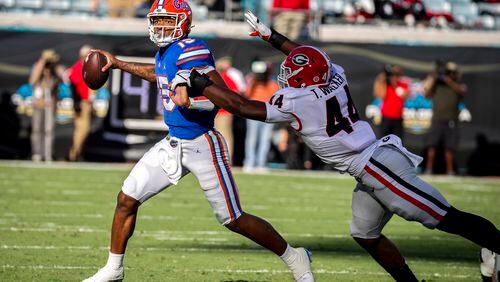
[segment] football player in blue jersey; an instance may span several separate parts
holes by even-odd
[[[245,16],[253,31],[250,35],[259,37],[287,55],[280,68],[278,79],[281,90],[277,91],[268,102],[250,100],[214,83],[211,78],[195,69],[179,71],[171,83],[171,88],[180,93],[195,90],[207,97],[217,105],[236,115],[246,118],[272,123],[287,122],[302,138],[305,144],[322,160],[342,172],[347,172],[358,181],[352,199],[352,219],[350,225],[350,232],[355,241],[369,253],[396,281],[415,282],[419,281],[411,270],[397,247],[382,231],[394,214],[410,221],[415,221],[430,229],[434,229],[461,236],[483,247],[481,251],[481,271],[484,281],[491,281],[499,264],[496,254],[500,252],[500,232],[494,224],[486,218],[460,210],[451,205],[438,190],[418,177],[416,167],[422,159],[408,151],[397,136],[390,135],[377,139],[369,124],[360,119],[349,91],[346,74],[343,68],[333,62],[325,52],[315,47],[294,42],[263,24],[250,10]]]
[[[134,167],[126,179],[117,197],[117,203],[112,225],[110,251],[107,264],[94,275],[83,281],[114,281],[124,279],[123,260],[128,239],[133,235],[138,209],[142,203],[180,180],[185,175],[190,172],[196,177],[219,222],[229,229],[250,239],[280,256],[290,269],[296,281],[314,281],[310,266],[310,253],[303,248],[292,248],[269,223],[262,219],[244,212],[241,207],[236,184],[231,173],[227,146],[222,135],[214,129],[214,119],[218,109],[211,102],[195,91],[186,91],[177,94],[168,87],[179,70],[195,68],[206,74],[219,85],[226,87],[222,79],[214,69],[214,59],[207,45],[201,40],[187,37],[190,31],[192,13],[188,4],[183,0],[156,0],[150,10],[148,17],[150,38],[159,48],[155,58],[155,64],[144,64],[121,61],[108,52],[101,50],[96,50],[107,57],[108,63],[103,68],[103,72],[114,67],[156,83],[164,104],[164,120],[169,129],[169,135],[148,151]]]

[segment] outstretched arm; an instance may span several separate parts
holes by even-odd
[[[103,50],[95,49],[91,52],[97,52],[103,55],[107,58],[108,63],[102,68],[103,73],[104,72],[111,68],[117,68],[137,76],[150,82],[155,83],[156,81],[155,68],[155,64],[138,63],[132,62],[128,62],[120,60],[110,53]]]
[[[274,47],[282,52],[287,55],[294,49],[302,45],[290,40],[286,37],[279,33],[273,29],[271,29],[262,23],[250,10],[245,13],[246,20],[253,30],[250,34],[252,36],[258,36],[269,43]]]
[[[215,84],[211,84],[202,91],[203,95],[209,99],[215,104],[220,107],[232,113],[241,117],[262,121],[266,120],[267,113],[266,110],[266,106],[264,102],[254,100],[250,100],[232,91],[227,88],[223,88]],[[204,79],[211,80],[200,75]]]
[[[217,84],[217,74],[212,72],[207,74],[201,74],[194,69],[190,72],[185,70],[177,73],[175,78],[172,82],[171,87],[178,93],[187,92],[187,85],[188,85],[201,93],[215,104],[220,107],[236,115],[246,118],[262,121],[266,121],[267,112],[265,103],[260,101],[250,100],[232,91],[223,85]],[[214,79],[215,83],[211,80]]]

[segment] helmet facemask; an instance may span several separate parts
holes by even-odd
[[[292,72],[291,68],[285,65],[286,61],[286,60],[281,64],[280,68],[280,72],[277,78],[279,87],[281,89],[291,87],[289,81],[293,77],[299,74],[303,69],[303,67],[301,67]],[[300,84],[300,88],[302,88],[306,86],[304,83]],[[297,78],[297,82],[299,82],[300,78]]]
[[[150,40],[155,43],[159,47],[164,47],[184,37],[185,35],[182,29],[182,25],[187,18],[185,15],[165,12],[160,13],[156,12],[148,14],[148,28],[150,36]]]
[[[291,69],[290,68],[285,66],[285,62],[283,62],[280,67],[280,72],[277,78],[277,81],[280,89],[288,88],[289,86],[288,79],[291,73]]]

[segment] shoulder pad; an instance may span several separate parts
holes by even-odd
[[[332,68],[334,73],[339,73],[341,74],[345,72],[344,68],[342,66],[335,64],[331,62]]]

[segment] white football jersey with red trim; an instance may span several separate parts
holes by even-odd
[[[329,85],[320,87],[292,88],[286,88],[276,92],[266,104],[267,112],[266,122],[288,122],[294,129],[298,131],[304,141],[323,162],[334,165],[337,170],[355,175],[360,165],[357,160],[361,158],[360,153],[377,141],[374,132],[367,122],[360,120],[358,112],[354,105],[350,95],[346,77],[342,67],[332,64],[332,78]]]

